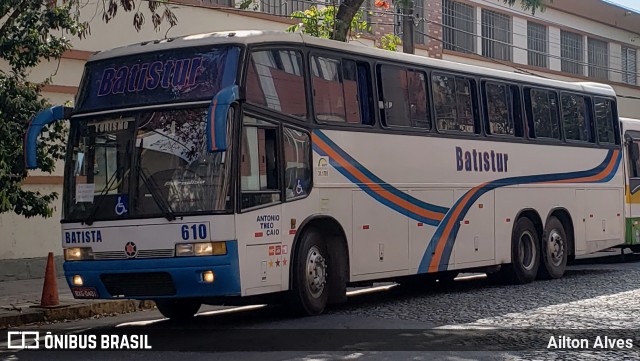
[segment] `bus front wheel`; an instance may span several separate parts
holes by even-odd
[[[559,219],[555,217],[551,217],[547,223],[541,248],[541,262],[539,270],[539,277],[542,279],[556,279],[562,277],[565,271],[567,262],[567,237],[563,226]]]
[[[328,300],[329,288],[327,284],[329,267],[327,247],[322,236],[314,229],[307,230],[300,240],[300,244],[296,253],[293,277],[292,301],[300,313],[311,316],[318,315],[323,312]]]
[[[539,268],[540,262],[539,252],[540,244],[539,237],[535,227],[531,220],[525,217],[521,217],[516,223],[512,235],[511,263],[503,268],[506,278],[510,283],[519,284],[529,283],[535,280]]]
[[[156,300],[155,302],[158,309],[163,316],[172,320],[185,320],[193,317],[197,313],[201,306],[200,303],[192,300],[170,299],[162,299],[160,300]]]

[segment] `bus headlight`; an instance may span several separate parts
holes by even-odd
[[[188,243],[176,244],[176,256],[202,256],[223,255],[227,254],[226,242],[222,241],[223,242],[210,242]]]
[[[64,249],[64,255],[65,261],[73,261],[90,260],[94,259],[93,253],[91,247],[77,247],[73,248],[68,248]]]

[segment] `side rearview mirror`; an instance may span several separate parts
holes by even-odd
[[[23,148],[24,152],[25,166],[28,169],[38,169],[37,154],[37,139],[45,126],[55,122],[69,118],[73,108],[62,106],[54,106],[42,111],[35,116],[30,123],[25,134]]]
[[[232,85],[221,90],[215,95],[209,108],[207,115],[206,133],[207,137],[207,148],[209,152],[223,152],[227,150],[228,124],[235,120],[235,109],[231,106],[240,98],[238,85]]]

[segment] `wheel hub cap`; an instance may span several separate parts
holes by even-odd
[[[306,281],[307,287],[312,297],[317,298],[322,294],[326,281],[326,263],[324,258],[317,247],[313,246],[308,253],[306,261]]]
[[[562,263],[564,252],[564,243],[562,237],[558,231],[554,229],[550,233],[547,240],[548,244],[547,250],[549,258],[553,265],[558,266]]]

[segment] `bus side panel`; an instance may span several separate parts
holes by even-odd
[[[409,223],[410,235],[409,254],[410,260],[410,274],[418,273],[418,269],[426,251],[428,245],[434,235],[437,228],[416,220],[410,218]],[[432,189],[427,189],[411,190],[410,195],[415,198],[425,202],[431,202],[435,204],[450,206],[454,201],[454,191],[449,189],[442,189],[434,188]],[[453,261],[454,254],[453,252],[451,261]]]

